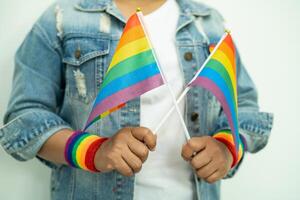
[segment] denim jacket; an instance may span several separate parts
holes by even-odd
[[[37,152],[48,138],[56,132],[64,128],[79,129],[83,127],[94,100],[96,96],[125,24],[125,20],[111,0],[62,0],[49,7],[35,24],[16,53],[12,92],[7,111],[4,120],[4,125],[0,130],[0,143],[7,153],[19,160],[24,161],[37,157]],[[180,66],[184,74],[186,84],[190,81],[197,70],[203,63],[209,54],[208,48],[210,44],[216,44],[224,33],[223,18],[216,10],[205,5],[188,0],[176,0],[180,8],[180,14],[175,35],[175,40]],[[125,177],[115,171],[108,173],[92,173],[62,165],[49,162],[38,158],[52,168],[51,185],[51,199],[56,200],[117,199],[128,200],[133,199],[134,177]],[[240,132],[245,138],[248,152],[257,152],[266,145],[273,121],[273,114],[260,112],[257,102],[257,91],[237,53],[236,59],[238,82],[238,92],[239,120]],[[220,130],[230,128],[220,104],[212,94],[204,89],[197,87],[191,89],[187,95],[185,119],[189,132],[191,136],[211,135]],[[129,101],[125,107],[111,114],[91,127],[89,132],[109,137],[113,135],[121,128],[127,126],[139,126],[140,116],[140,98]],[[212,184],[198,178],[197,188],[200,200],[220,199],[220,181]],[[236,172],[237,166],[227,174],[229,178]]]

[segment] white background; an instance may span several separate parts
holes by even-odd
[[[300,28],[300,0],[206,0],[204,1],[215,7],[223,14],[226,19],[241,53],[243,59],[259,90],[261,110],[275,112],[275,122],[268,146],[257,154],[247,155],[239,172],[233,179],[222,182],[222,199],[241,200],[278,200],[284,199],[291,200],[300,199],[299,183],[300,179],[299,171],[300,167],[299,146],[300,134],[297,124],[298,120],[300,96],[298,87],[300,83],[297,79],[300,72],[298,61],[300,50],[299,44]],[[11,84],[13,68],[13,55],[34,22],[52,0],[29,0],[25,1],[9,0],[3,0],[0,7],[0,118],[2,119],[8,100]],[[0,199],[11,200],[45,200],[50,199],[49,190],[50,171],[36,160],[23,163],[15,161],[0,148]]]

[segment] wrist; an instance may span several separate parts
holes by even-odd
[[[104,161],[105,159],[103,155],[105,155],[105,152],[104,154],[103,150],[105,147],[107,140],[107,138],[97,150],[94,157],[94,165],[96,169],[96,170],[100,172],[105,171],[103,168],[103,166],[104,162],[98,162],[100,161]]]
[[[230,152],[232,156],[232,163],[231,168],[235,167],[240,161],[242,159],[244,152],[244,144],[243,146],[241,139],[239,142],[239,150],[238,154],[236,154],[236,150],[234,142],[233,137],[230,131],[221,131],[213,135],[214,138],[220,142],[222,142],[227,148]]]
[[[87,133],[88,132],[74,131],[72,135],[69,138],[66,144],[65,149],[65,159],[68,164],[73,167],[80,168],[89,171],[95,172],[99,172],[100,171],[96,169],[94,162],[95,154],[102,144],[107,138],[103,138],[99,136]]]

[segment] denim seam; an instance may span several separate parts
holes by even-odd
[[[43,42],[44,40],[44,44],[50,48],[53,52],[53,53],[58,54],[59,57],[62,57],[62,55],[59,50],[60,44],[58,47],[59,42],[55,41],[53,42],[49,37],[46,32],[39,23],[36,23],[34,27],[32,29],[33,32],[42,39]]]

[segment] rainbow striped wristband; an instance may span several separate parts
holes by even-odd
[[[95,155],[97,151],[105,140],[109,139],[107,138],[106,138],[84,132],[78,131],[74,131],[72,135],[69,138],[66,144],[64,153],[65,159],[70,166],[83,169],[89,171],[94,172],[98,172],[100,171],[95,168],[94,159]]]
[[[238,164],[242,158],[244,153],[245,148],[243,139],[241,135],[240,134],[241,139],[239,145],[239,149],[238,156],[236,156],[235,151],[235,147],[233,137],[230,131],[228,130],[223,130],[213,135],[214,138],[221,142],[225,144],[231,153],[233,157],[233,162],[231,168],[232,168]]]

